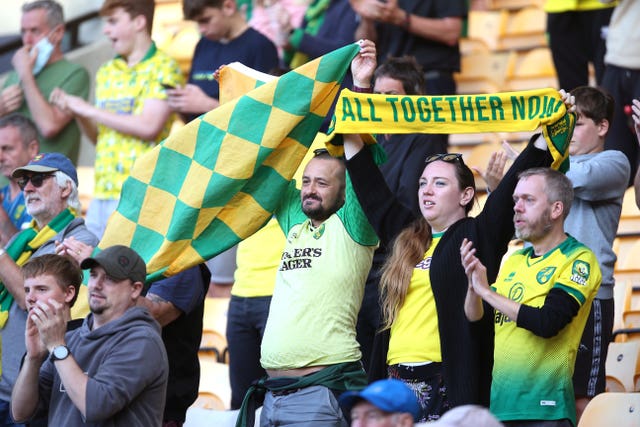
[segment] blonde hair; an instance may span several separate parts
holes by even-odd
[[[380,282],[382,315],[383,315],[382,330],[389,329],[395,320],[400,309],[404,302],[415,266],[423,259],[425,253],[430,246],[432,240],[431,227],[424,218],[420,217],[414,221],[400,232],[394,241],[391,253],[382,267],[382,274]]]

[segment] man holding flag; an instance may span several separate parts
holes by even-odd
[[[148,264],[148,281],[173,275],[216,255],[257,231],[275,212],[288,240],[280,267],[263,346],[262,363],[270,375],[249,392],[237,425],[252,425],[250,397],[257,387],[269,390],[263,413],[263,424],[276,423],[287,417],[297,420],[312,418],[318,407],[330,415],[326,425],[345,425],[332,391],[363,388],[365,382],[353,329],[363,286],[377,240],[352,193],[341,162],[321,152],[308,164],[301,192],[295,192],[290,181],[336,95],[347,68],[363,44],[347,46],[308,63],[268,83],[256,82],[253,90],[192,121],[137,161],[123,188],[123,196],[100,244],[101,249],[118,243],[137,249]],[[367,98],[359,98],[346,90],[338,102],[336,131],[340,133],[363,133],[391,126],[387,133],[443,132],[443,127],[460,132],[492,131],[496,127],[518,130],[543,125],[557,168],[565,161],[565,143],[574,126],[557,92],[548,90],[488,97],[480,96],[462,99],[400,99],[395,103],[374,99],[383,95],[358,94]],[[367,44],[360,54],[375,57],[375,46]],[[410,110],[421,119],[412,125],[398,126],[398,121],[416,122]],[[296,401],[303,401],[305,413],[295,413]],[[312,425],[324,422],[313,418]],[[437,126],[424,124],[432,120]],[[327,280],[317,281],[321,274]]]

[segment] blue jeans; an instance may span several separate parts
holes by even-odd
[[[24,424],[18,424],[14,422],[10,414],[10,402],[5,401],[0,399],[0,426],[5,427],[24,427]]]
[[[231,410],[240,408],[243,398],[252,382],[266,375],[266,373],[260,364],[260,349],[269,311],[271,296],[257,297],[240,297],[232,295],[229,303],[226,334],[227,338],[229,355],[229,372],[232,395],[231,400]]]

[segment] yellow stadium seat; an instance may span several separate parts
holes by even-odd
[[[471,10],[468,14],[468,34],[467,38],[473,40],[478,40],[484,43],[489,50],[499,50],[500,40],[505,31],[509,14],[506,10],[493,10],[489,11]]]
[[[640,309],[628,309],[623,312],[623,322],[624,328],[627,332],[626,333],[627,337],[626,340],[629,341],[629,340],[640,341]]]
[[[550,50],[546,47],[540,47],[524,52],[518,53],[511,74],[507,76],[505,84],[508,90],[515,91],[549,87],[554,88],[558,88],[558,82],[555,68]]]
[[[214,330],[203,329],[201,342],[199,352],[212,353],[216,355],[218,362],[223,363],[228,363],[228,354],[227,341],[225,336],[219,332]]]
[[[200,377],[199,392],[208,392],[219,396],[224,404],[224,409],[230,409],[231,392],[229,378],[229,366],[223,363],[219,363],[214,355],[210,355],[199,353],[199,359],[201,372]]]
[[[636,341],[629,341],[627,342],[613,342],[609,344],[605,370],[606,374],[606,390],[610,392],[633,392],[635,388],[636,375],[640,372],[640,342]]]
[[[636,204],[634,187],[629,187],[625,192],[622,205],[622,208],[619,225],[617,230],[618,234],[631,233],[635,233],[640,234],[640,211]]]
[[[620,234],[615,237],[612,245],[612,249],[616,255],[617,258],[615,266],[616,269],[623,269],[628,268],[628,257],[633,247],[640,239],[640,235],[632,234]]]
[[[515,60],[514,54],[509,52],[475,52],[461,57],[461,72],[455,74],[458,94],[494,93],[503,91],[506,76],[511,73],[510,69],[513,65]]]
[[[625,280],[620,281],[616,281],[614,288],[614,317],[613,330],[614,332],[624,328],[623,313],[630,309],[630,305],[632,286],[630,282]],[[616,335],[616,341],[624,341],[626,337],[621,335],[619,340]]]
[[[198,396],[196,400],[191,406],[195,407],[212,410],[226,410],[225,405],[221,397],[216,394],[212,392],[207,392],[203,391],[198,393]]]
[[[546,13],[543,9],[534,6],[532,7],[526,7],[510,13],[506,23],[505,29],[500,39],[499,47],[504,50],[520,50],[533,49],[547,46],[546,31]]]
[[[229,302],[230,298],[226,297],[227,298],[218,297],[214,298],[208,296],[205,300],[203,320],[203,330],[213,330],[218,332],[224,336],[226,332],[227,316]]]
[[[602,393],[593,398],[586,407],[578,423],[578,427],[601,427],[605,426],[626,427],[636,427],[640,425],[640,393]]]

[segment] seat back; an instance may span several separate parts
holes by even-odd
[[[632,392],[635,388],[635,377],[640,368],[640,342],[636,341],[629,341],[627,342],[614,342],[610,343],[605,367],[607,381],[606,390],[612,392]]]
[[[603,393],[594,397],[586,407],[578,423],[578,427],[601,427],[605,426],[626,427],[635,427],[640,426],[640,393]]]

